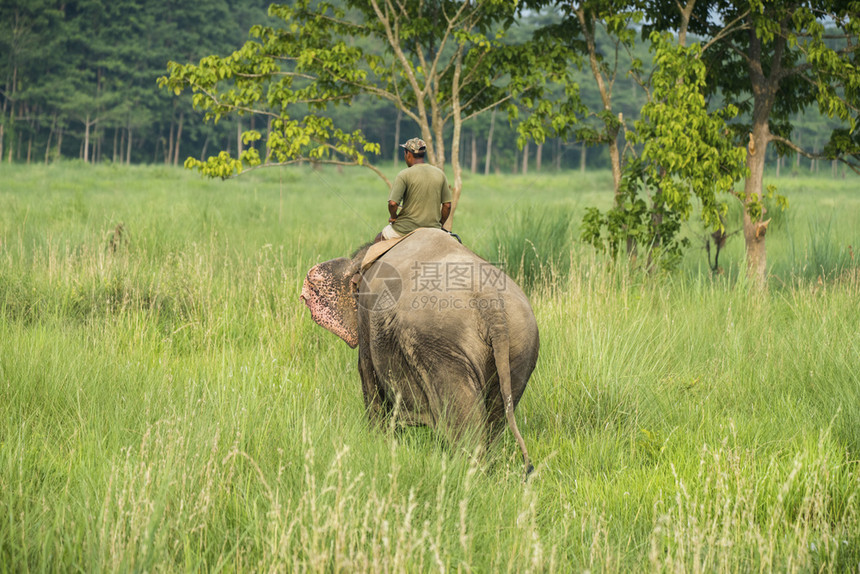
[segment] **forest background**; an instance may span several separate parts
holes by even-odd
[[[228,117],[215,124],[203,122],[203,113],[192,108],[190,94],[178,98],[157,86],[157,79],[166,74],[167,62],[194,63],[211,54],[226,56],[242,45],[252,24],[278,25],[278,20],[267,16],[269,0],[209,0],[191,4],[169,0],[104,2],[100,0],[0,0],[0,157],[4,162],[47,163],[61,158],[130,164],[180,164],[189,156],[202,159],[223,149],[238,155],[241,130],[253,129],[253,118]],[[460,164],[475,173],[519,173],[550,168],[605,168],[610,164],[605,146],[586,147],[581,142],[551,138],[539,146],[517,147],[517,134],[504,115],[484,114],[467,123],[461,135]],[[416,128],[386,101],[362,95],[349,106],[332,106],[327,112],[343,130],[361,130],[368,140],[380,144],[380,155],[372,161],[397,160],[395,134],[411,137]],[[612,106],[630,121],[637,120],[646,95],[626,72],[624,59],[651,62],[647,42],[638,42],[630,55],[622,55]],[[829,139],[834,123],[813,109],[797,116],[793,138],[811,152],[819,152]],[[600,96],[588,69],[576,71],[583,101],[589,109],[600,109]],[[530,33],[548,17],[524,14],[510,33],[511,42]],[[821,170],[821,161],[791,157],[791,170]],[[599,48],[609,54],[613,50],[606,38],[598,35]],[[776,150],[771,146],[768,150],[770,165],[776,163]],[[833,175],[845,175],[834,162],[829,168]]]

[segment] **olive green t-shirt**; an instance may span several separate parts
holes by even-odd
[[[392,226],[397,233],[404,235],[418,228],[424,227],[441,228],[441,204],[451,202],[451,192],[444,172],[435,166],[421,162],[401,171],[397,176],[390,192],[389,201],[393,201],[401,205],[401,210]]]

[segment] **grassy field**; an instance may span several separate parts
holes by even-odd
[[[509,432],[490,453],[472,458],[423,429],[374,433],[366,424],[354,350],[312,322],[298,296],[305,273],[314,263],[346,254],[384,226],[386,191],[373,176],[359,171],[288,169],[258,172],[230,182],[204,181],[182,169],[67,165],[27,168],[0,164],[0,571],[454,571],[846,572],[860,569],[860,277],[853,251],[860,246],[860,179],[774,179],[792,208],[775,216],[768,239],[771,286],[762,298],[743,284],[743,237],[734,235],[720,261],[727,273],[711,278],[697,225],[685,227],[694,244],[678,273],[651,277],[612,267],[576,240],[583,208],[611,200],[609,173],[468,177],[455,227],[467,244],[527,283],[542,335],[541,357],[516,416],[538,470],[525,485],[517,447]]]

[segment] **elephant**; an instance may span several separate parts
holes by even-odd
[[[521,450],[527,475],[533,470],[524,440],[517,427],[514,413],[537,362],[539,349],[538,326],[528,298],[509,276],[471,251],[446,231],[423,227],[395,241],[378,260],[368,256],[368,251],[379,250],[379,245],[361,247],[351,258],[339,258],[318,264],[308,272],[300,295],[316,323],[342,338],[352,348],[358,347],[358,365],[366,413],[372,424],[380,425],[393,414],[404,425],[425,425],[440,430],[450,442],[456,442],[471,432],[488,443],[502,433],[506,421]]]

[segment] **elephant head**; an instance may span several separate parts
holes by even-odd
[[[301,298],[308,307],[315,322],[343,339],[352,349],[358,345],[357,303],[355,295],[356,287],[353,283],[353,278],[358,270],[356,259],[339,258],[318,264],[309,271],[303,285]]]

